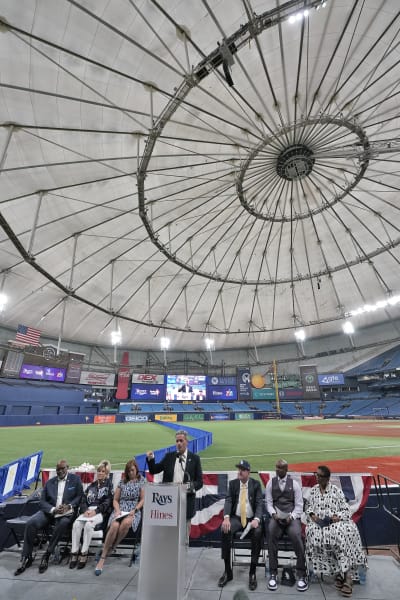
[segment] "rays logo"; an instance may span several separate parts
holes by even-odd
[[[152,502],[157,504],[161,506],[172,503],[172,496],[170,495],[164,495],[160,494],[157,492],[153,492],[152,497],[153,497]]]

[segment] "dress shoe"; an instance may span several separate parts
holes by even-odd
[[[86,565],[88,558],[88,553],[82,553],[80,556],[77,567],[78,571],[79,570],[83,569]]]
[[[47,570],[49,562],[49,555],[46,553],[45,553],[42,558],[41,562],[39,566],[39,573],[43,573]]]
[[[232,572],[224,572],[222,576],[219,578],[218,582],[218,586],[220,587],[224,587],[227,583],[233,579],[233,575]]]
[[[71,553],[70,558],[69,567],[70,569],[74,569],[77,565],[78,561],[78,553]]]
[[[20,565],[14,573],[15,576],[19,576],[21,574],[28,568],[32,565],[33,561],[33,559],[30,555],[30,557],[23,557],[21,561]]]
[[[249,590],[252,591],[256,590],[257,586],[256,574],[250,574],[249,577]]]

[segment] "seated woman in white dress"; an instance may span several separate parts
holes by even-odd
[[[113,506],[114,510],[110,517],[110,525],[105,540],[101,557],[96,566],[95,575],[100,576],[103,570],[105,560],[111,549],[119,544],[127,535],[131,527],[135,533],[141,520],[141,509],[144,503],[144,488],[145,480],[140,474],[138,465],[135,459],[132,459],[127,462],[124,472],[124,477],[119,483],[114,493]]]
[[[344,597],[349,597],[352,593],[352,573],[360,566],[366,566],[367,560],[363,550],[360,536],[356,525],[352,520],[349,506],[341,489],[330,483],[330,470],[326,465],[317,466],[317,484],[311,490],[309,498],[306,502],[305,511],[307,520],[306,535],[306,554],[312,562],[314,571],[335,576],[335,585]]]
[[[72,543],[69,567],[81,569],[85,567],[88,556],[88,550],[96,527],[108,519],[112,504],[113,496],[113,487],[110,479],[111,463],[107,460],[103,460],[97,467],[97,479],[87,487],[81,502],[79,517],[75,520],[72,531]],[[83,530],[83,537],[82,544],[79,555],[79,548]]]

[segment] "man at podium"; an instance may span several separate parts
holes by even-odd
[[[167,452],[159,463],[155,463],[154,452],[149,450],[146,454],[146,458],[150,474],[155,474],[163,472],[163,483],[187,483],[187,511],[186,516],[187,520],[192,519],[195,514],[195,494],[197,490],[201,489],[203,485],[202,472],[200,457],[187,449],[188,440],[186,430],[180,430],[175,433],[176,452]]]

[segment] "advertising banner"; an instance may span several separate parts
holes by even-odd
[[[235,388],[237,384],[237,380],[236,376],[207,376],[207,385],[210,386],[235,386]]]
[[[132,384],[131,393],[131,399],[139,401],[165,402],[165,385],[149,384]]]
[[[274,388],[269,388],[265,387],[267,388],[255,389],[257,388],[252,388],[252,399],[255,400],[274,400],[276,399],[275,390]]]
[[[239,395],[239,399],[246,400],[251,398],[251,376],[249,368],[244,368],[238,367],[237,372],[237,384]]]
[[[222,400],[232,401],[237,400],[237,390],[236,386],[209,386],[207,396],[208,401],[224,401]]]
[[[60,382],[64,382],[66,373],[66,368],[60,368],[41,366],[37,365],[23,364],[20,372],[19,377],[23,379],[29,379],[49,381]]]
[[[169,422],[177,422],[177,414],[156,414],[155,416],[155,420]]]
[[[252,413],[235,413],[235,420],[250,420],[254,419],[254,414]]]
[[[284,400],[303,399],[304,397],[304,393],[302,389],[286,389],[282,390],[279,390],[279,398]]]
[[[340,373],[333,373],[331,374],[324,374],[318,375],[318,382],[320,386],[333,386],[344,385],[345,381],[344,380],[344,374]]]
[[[148,420],[148,415],[126,415],[124,419],[125,422],[147,422]]]
[[[213,421],[218,421],[229,420],[230,418],[230,416],[228,414],[224,413],[217,413],[213,414],[210,414],[210,420]]]
[[[95,415],[94,418],[94,424],[100,424],[111,423],[115,423],[116,419],[115,420],[115,415]]]
[[[176,526],[178,522],[178,486],[172,485],[168,486],[164,484],[160,485],[154,484],[150,486],[145,486],[145,498],[143,520],[143,526],[149,525],[156,526]]]
[[[132,384],[149,384],[149,385],[153,384],[164,385],[165,381],[165,376],[162,374],[154,374],[132,373]]]
[[[113,387],[115,383],[115,373],[107,373],[91,371],[81,371],[80,384],[86,384],[101,387]]]
[[[122,356],[121,364],[118,370],[117,379],[117,388],[115,396],[116,400],[126,400],[128,397],[128,388],[130,380],[129,357],[129,352],[125,351]]]
[[[320,399],[320,392],[318,383],[318,379],[317,370],[315,366],[311,365],[309,366],[300,366],[300,373],[303,391],[304,393],[304,399]]]
[[[68,366],[67,370],[66,379],[66,383],[79,383],[80,381],[81,374],[82,368],[82,363],[77,361],[71,361]]]
[[[183,416],[183,421],[203,421],[205,416],[201,413],[184,413]]]

